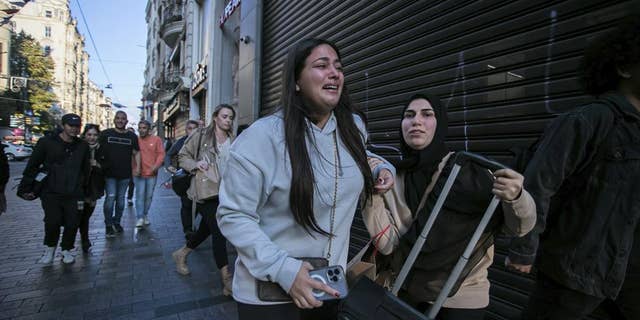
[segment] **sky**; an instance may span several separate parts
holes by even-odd
[[[89,64],[89,78],[104,90],[106,96],[111,97],[112,101],[126,106],[130,125],[138,122],[140,109],[136,107],[141,105],[141,93],[144,82],[144,72],[146,61],[146,38],[147,28],[145,20],[145,9],[147,0],[69,0],[71,15],[77,19],[79,32],[85,37],[85,51],[90,55]],[[97,54],[87,30],[87,25],[97,48]],[[106,76],[97,56],[99,55],[106,70]],[[86,19],[86,26],[80,12],[79,5]],[[111,82],[113,90],[105,88]]]

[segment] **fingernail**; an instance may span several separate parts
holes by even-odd
[[[333,295],[337,298],[341,297],[340,296],[340,293],[336,293]]]

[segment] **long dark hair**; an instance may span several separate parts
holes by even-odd
[[[302,97],[296,90],[296,83],[305,65],[305,60],[315,48],[321,45],[327,45],[331,46],[340,59],[340,53],[336,45],[324,39],[306,39],[299,42],[289,49],[283,72],[283,80],[281,94],[281,104],[284,114],[284,129],[286,145],[292,170],[291,187],[289,202],[295,221],[309,232],[314,231],[327,236],[331,235],[318,226],[313,210],[313,197],[315,180],[306,142],[306,137],[313,137],[306,120],[311,113],[308,106],[303,103]],[[337,106],[333,109],[337,122],[337,127],[342,142],[357,164],[364,178],[363,196],[369,198],[373,191],[373,179],[367,160],[364,144],[365,138],[361,134],[354,121],[354,113],[359,115],[366,122],[365,115],[354,106],[349,97],[347,88],[344,84],[342,93]]]
[[[81,135],[81,139],[85,140],[84,139],[87,132],[92,129],[95,129],[98,135],[100,134],[100,130],[99,125],[90,123],[88,124],[86,124],[83,131]]]
[[[234,108],[230,105],[226,104],[219,104],[214,108],[213,115],[210,125],[204,129],[205,141],[211,141],[215,151],[218,152],[216,140],[215,129],[216,126],[215,119],[221,110],[225,108],[231,110],[233,114],[233,121],[235,121],[236,116],[236,112]],[[233,129],[226,133],[229,138],[233,139]]]

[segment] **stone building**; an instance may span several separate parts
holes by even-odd
[[[89,85],[88,70],[89,56],[84,50],[84,38],[77,30],[77,21],[71,17],[68,0],[40,0],[27,3],[20,12],[14,15],[11,19],[15,32],[23,31],[30,35],[42,45],[43,53],[51,55],[55,64],[54,73],[55,80],[53,90],[57,97],[59,106],[66,112],[75,112],[84,117],[91,112],[88,108],[87,92]]]
[[[191,46],[189,42],[191,38],[191,31],[186,18],[189,13],[187,1],[175,0],[149,0],[146,6],[146,20],[148,28],[147,47],[147,63],[145,71],[145,83],[142,94],[145,101],[142,117],[155,123],[156,132],[161,136],[168,137],[178,137],[183,134],[186,121],[190,118],[199,118],[198,107],[189,108],[190,71],[188,67],[191,63]]]

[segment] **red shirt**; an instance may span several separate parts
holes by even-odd
[[[164,161],[165,153],[163,143],[161,137],[150,135],[143,138],[139,137],[138,140],[138,144],[140,149],[141,169],[140,177],[147,177],[156,176],[158,172],[151,169],[155,168],[160,168]],[[132,168],[136,168],[135,159]]]

